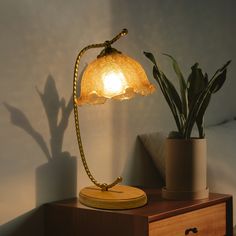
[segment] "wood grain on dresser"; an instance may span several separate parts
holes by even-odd
[[[211,193],[208,199],[191,201],[169,201],[161,198],[161,191],[156,189],[149,189],[145,191],[148,197],[148,204],[143,207],[128,210],[118,211],[109,211],[89,208],[79,203],[77,199],[73,199],[47,204],[45,207],[45,236],[123,236],[174,236],[183,235],[218,236],[232,236],[232,196],[228,195]]]
[[[157,235],[170,236],[174,235],[177,236],[190,235],[195,234],[201,236],[201,235],[214,236],[221,236],[226,235],[226,203],[221,203],[216,205],[204,208],[175,216],[171,217],[158,221],[153,222],[149,224],[149,236],[159,236]]]

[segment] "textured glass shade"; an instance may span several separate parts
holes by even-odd
[[[155,88],[148,80],[144,70],[140,64],[133,59],[123,54],[115,52],[100,57],[89,64],[85,70],[82,77],[80,97],[76,100],[78,105],[89,104],[102,104],[108,99],[112,98],[113,99],[122,100],[132,98],[135,94],[139,94],[145,96],[153,92],[154,92]]]

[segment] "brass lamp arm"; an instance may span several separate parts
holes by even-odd
[[[74,68],[73,87],[73,98],[74,116],[76,132],[77,140],[80,152],[81,159],[86,172],[91,181],[98,187],[103,191],[107,191],[110,187],[111,188],[117,184],[122,181],[122,177],[118,177],[115,181],[110,184],[103,183],[99,183],[93,176],[90,171],[86,160],[83,148],[79,124],[79,118],[77,100],[78,71],[79,65],[81,58],[87,50],[94,48],[107,47],[108,47],[120,38],[128,33],[127,29],[123,29],[120,33],[111,40],[109,41],[105,41],[104,43],[96,44],[92,44],[85,47],[80,51],[77,57]]]

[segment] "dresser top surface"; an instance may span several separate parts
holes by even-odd
[[[143,189],[146,193],[148,198],[148,202],[145,206],[138,208],[127,210],[103,210],[87,207],[81,204],[77,198],[59,201],[57,202],[49,203],[50,206],[59,207],[74,208],[79,210],[90,211],[103,211],[116,214],[125,214],[142,217],[146,217],[148,220],[150,222],[179,214],[183,214],[183,213],[214,205],[220,203],[225,202],[232,199],[231,195],[212,193],[209,194],[209,198],[200,200],[176,201],[170,200],[166,200],[161,197],[161,189]]]

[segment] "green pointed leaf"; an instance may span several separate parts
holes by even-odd
[[[162,78],[161,73],[158,69],[158,67],[154,66],[153,67],[153,75],[156,80],[157,81],[164,96],[171,110],[173,111],[174,109],[171,99],[169,95],[165,84]],[[176,115],[175,111],[173,115],[176,116]]]
[[[192,71],[188,78],[188,86],[189,94],[187,95],[191,96],[195,94],[199,94],[202,90],[206,88],[208,81],[207,76],[204,76],[201,69],[199,68],[198,67],[198,63],[196,63],[191,67]]]
[[[180,90],[181,94],[182,102],[182,109],[185,116],[186,118],[188,114],[188,102],[187,89],[187,85],[184,79],[184,77],[181,71],[177,62],[171,55],[167,54],[162,54],[172,59],[172,64],[173,68],[179,79]]]
[[[168,91],[170,95],[170,96],[175,104],[180,114],[181,112],[182,114],[182,103],[178,93],[175,88],[173,84],[168,80],[164,74],[165,73],[162,73],[162,77],[167,89],[168,89]]]
[[[210,101],[211,95],[212,94],[208,94],[203,102],[203,103],[196,117],[196,122],[199,133],[199,137],[202,138],[206,137],[205,136],[204,129],[204,117],[205,113]]]
[[[170,58],[171,58],[172,62],[172,67],[173,65],[174,70],[176,73],[180,81],[180,86],[184,87],[184,88],[186,87],[186,83],[185,81],[182,73],[177,62],[171,55],[164,53],[162,54]]]
[[[191,110],[188,118],[186,124],[185,135],[184,133],[185,138],[189,138],[190,137],[193,126],[198,116],[200,111],[205,112],[206,108],[204,108],[204,106],[208,106],[207,100],[209,95],[216,92],[217,91],[221,88],[225,80],[226,74],[226,67],[225,65],[223,72],[218,76],[217,77],[213,76],[211,80],[209,81],[208,85],[204,91],[202,91],[194,105],[192,110]],[[229,63],[227,64],[226,62],[226,65],[229,65]],[[199,115],[199,119],[201,118]]]
[[[224,64],[221,68],[216,71],[212,78],[213,78],[220,72],[221,72],[226,69],[231,62],[231,60],[230,60],[225,63],[227,64]]]
[[[153,75],[156,80],[157,81],[164,96],[169,106],[175,120],[177,127],[179,131],[179,132],[183,134],[183,126],[181,121],[182,121],[178,112],[177,113],[177,109],[178,109],[176,104],[171,96],[170,91],[168,88],[168,86],[164,78],[165,78],[168,80],[164,74],[163,72],[159,71],[158,67],[157,66],[153,66]]]
[[[207,76],[203,76],[202,70],[199,68],[198,67],[198,63],[196,63],[191,67],[192,71],[188,78],[187,82],[188,86],[188,100],[189,110],[191,110],[193,106],[193,105],[196,101],[196,100],[199,95],[206,87],[208,83],[208,81]]]
[[[220,72],[221,72],[226,69],[231,62],[231,60],[230,60],[228,61],[227,61],[225,65],[222,66],[222,68],[220,68]]]
[[[152,53],[148,52],[143,52],[146,57],[155,65],[157,65],[156,62],[155,58]]]
[[[199,133],[199,137],[202,138],[205,136],[204,129],[204,115],[211,99],[211,95],[219,90],[223,85],[226,79],[227,67],[231,61],[229,61],[219,69],[214,74],[210,81],[208,81],[208,74],[203,75],[203,74],[197,63],[193,65],[191,73],[186,83],[179,67],[176,60],[171,56],[167,54],[163,54],[171,58],[173,68],[176,73],[179,80],[181,95],[181,99],[178,93],[171,81],[167,79],[165,75],[158,67],[155,58],[152,53],[148,52],[144,52],[144,55],[154,64],[153,69],[153,75],[157,82],[169,106],[175,120],[179,132],[174,132],[173,135],[174,137],[189,139],[194,125],[196,123]]]
[[[223,72],[216,77],[210,91],[212,93],[216,93],[223,85],[226,79],[226,75],[227,71],[228,70],[224,69]]]
[[[205,99],[199,111],[197,116],[196,117],[196,122],[199,134],[199,138],[203,138],[205,137],[204,126],[204,117],[205,113],[210,101],[211,96],[212,95],[208,93],[208,94]],[[208,75],[206,72],[204,78],[206,83],[205,87],[207,87],[208,83]]]

